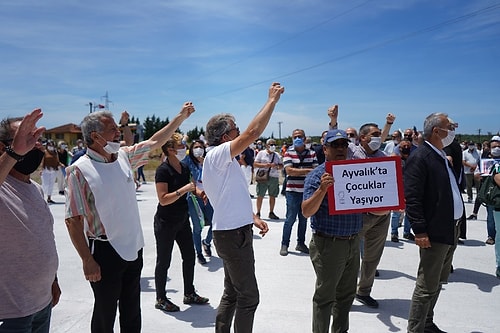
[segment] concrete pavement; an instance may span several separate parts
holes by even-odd
[[[486,211],[481,207],[477,221],[468,221],[468,239],[456,250],[454,262],[455,272],[451,274],[450,283],[444,286],[436,307],[435,322],[442,329],[449,332],[500,332],[500,320],[497,312],[500,308],[500,279],[495,278],[495,265],[494,246],[484,244],[486,237]],[[263,238],[254,235],[256,270],[261,296],[261,301],[255,317],[254,332],[311,332],[312,299],[315,277],[309,257],[294,251],[296,234],[296,224],[293,229],[289,255],[285,257],[279,256],[283,220],[267,220],[271,231]],[[215,315],[223,287],[223,273],[222,262],[215,253],[207,265],[195,264],[195,286],[199,294],[210,298],[210,304],[189,306],[182,304],[183,292],[180,253],[175,246],[167,286],[167,296],[182,309],[175,313],[165,313],[154,308],[155,297],[154,286],[155,244],[152,225],[157,203],[154,183],[150,182],[140,187],[137,195],[146,244],[144,251],[144,267],[142,273],[142,306],[143,332],[149,333],[162,332],[213,332]],[[418,261],[418,250],[414,243],[404,240],[399,243],[392,243],[388,232],[386,247],[379,267],[380,275],[375,281],[371,296],[379,301],[379,309],[371,309],[354,300],[350,316],[350,332],[406,332],[407,319]],[[64,197],[56,194],[52,198],[59,203],[50,206],[55,219],[55,234],[60,261],[59,278],[62,294],[60,302],[53,310],[51,332],[88,332],[93,304],[92,290],[83,275],[81,261],[72,245],[64,223]],[[275,213],[282,219],[285,215],[285,198],[281,195],[277,199]],[[262,217],[268,217],[268,200],[266,196],[263,204]],[[466,204],[467,216],[472,210],[472,204]],[[255,195],[255,188],[251,186],[251,192]],[[308,229],[307,240],[312,235]],[[120,332],[117,324],[115,332]]]

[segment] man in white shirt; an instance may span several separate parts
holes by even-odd
[[[229,114],[221,114],[214,116],[208,121],[205,134],[210,147],[205,158],[202,177],[205,191],[214,208],[213,225],[213,237],[217,252],[223,261],[225,275],[224,290],[219,306],[215,326],[215,331],[221,333],[229,333],[234,319],[234,331],[241,333],[252,332],[255,311],[259,302],[259,293],[255,273],[253,246],[252,224],[260,229],[260,233],[263,237],[268,231],[268,225],[253,213],[252,203],[248,193],[248,184],[235,157],[253,142],[259,138],[269,121],[276,104],[284,90],[279,83],[273,83],[269,90],[267,102],[241,135],[235,123],[235,118]]]

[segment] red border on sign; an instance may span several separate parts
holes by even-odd
[[[325,161],[325,171],[331,174],[335,165],[356,164],[364,163],[367,164],[371,164],[374,162],[384,162],[391,161],[395,162],[398,197],[398,203],[397,205],[372,208],[366,208],[343,210],[337,211],[335,206],[334,193],[334,186],[330,186],[328,189],[328,199],[329,215],[346,214],[380,211],[391,210],[399,210],[405,208],[405,204],[403,182],[402,165],[400,156],[389,156],[387,157],[349,160],[335,161]]]

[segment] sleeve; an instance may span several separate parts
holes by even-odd
[[[419,156],[410,156],[405,166],[404,175],[404,190],[406,202],[406,213],[410,222],[411,226],[415,233],[427,233],[427,228],[424,213],[424,203],[425,187],[427,176],[426,174],[427,170],[426,166],[421,163],[423,157]]]
[[[169,183],[170,179],[170,177],[168,169],[169,168],[167,164],[164,161],[157,169],[155,173],[155,183]]]
[[[146,141],[144,141],[137,144],[120,148],[125,151],[127,154],[132,170],[135,170],[141,166],[146,165],[149,161],[150,144]]]
[[[65,218],[69,218],[77,216],[87,216],[90,212],[89,204],[89,200],[92,195],[89,186],[80,170],[75,166],[69,166],[66,170],[66,175],[67,193],[66,197],[65,214]]]
[[[318,188],[319,187],[319,183],[317,175],[316,176],[317,172],[310,172],[306,177],[304,183],[303,201],[304,200],[306,200],[310,198]]]

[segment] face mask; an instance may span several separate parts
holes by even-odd
[[[301,138],[298,137],[293,140],[293,145],[296,147],[300,147],[304,146],[304,142],[302,138]]]
[[[349,137],[349,141],[354,144],[356,144],[356,138],[354,137]]]
[[[256,146],[258,150],[261,150],[262,149],[262,145],[260,144],[259,144]]]
[[[276,146],[272,145],[274,146],[270,146],[269,149],[269,151],[274,152],[275,152],[276,148]]]
[[[442,139],[443,148],[446,147],[452,143],[455,137],[455,131],[447,130],[448,133],[446,137]]]
[[[409,155],[411,151],[411,148],[407,147],[403,148],[401,148],[400,151],[402,154]]]
[[[311,144],[310,143],[306,143],[308,144],[305,144],[306,149],[310,149],[311,148]]]
[[[496,148],[492,148],[490,152],[493,157],[500,157],[500,147],[494,147]]]
[[[466,147],[465,145],[461,144],[460,146],[463,151]]]
[[[52,146],[49,146],[48,145],[47,150],[52,152],[56,149]]]
[[[197,158],[202,157],[204,153],[204,148],[198,147],[193,149],[193,156]]]
[[[248,146],[252,149],[255,149],[255,144],[253,143]]]
[[[17,171],[25,175],[29,175],[35,171],[37,169],[41,162],[44,156],[44,154],[41,150],[37,149],[33,149],[25,155],[23,159],[15,164],[13,168]]]
[[[469,144],[468,149],[472,151],[473,149],[474,151],[475,146],[474,145],[470,145]]]
[[[67,145],[61,145],[61,149],[65,150],[66,148],[67,150]]]
[[[369,148],[373,151],[375,151],[379,149],[381,145],[381,138],[379,137],[371,137],[371,139],[369,143],[368,144]]]
[[[177,149],[177,151],[176,155],[177,159],[182,160],[186,155],[186,148],[181,148],[183,149]]]
[[[114,154],[118,152],[120,148],[120,144],[119,142],[115,142],[107,141],[107,143],[103,148],[106,152],[110,154]]]

